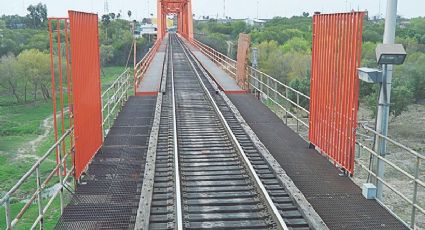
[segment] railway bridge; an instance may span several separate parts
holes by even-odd
[[[52,81],[54,113],[59,114],[54,120],[56,142],[23,178],[1,200],[5,207],[6,229],[14,229],[33,206],[38,214],[32,225],[21,229],[46,228],[49,210],[56,206],[61,217],[52,225],[56,229],[405,229],[418,227],[422,223],[417,218],[424,210],[417,193],[411,198],[401,193],[371,168],[362,164],[365,154],[372,160],[383,158],[358,138],[366,136],[359,130],[382,138],[417,157],[419,163],[422,158],[414,151],[378,133],[365,125],[357,125],[358,85],[357,71],[361,49],[362,12],[314,16],[312,79],[310,97],[253,67],[248,66],[249,37],[243,34],[239,35],[238,58],[234,60],[205,45],[193,38],[190,1],[158,1],[158,15],[178,14],[180,19],[178,33],[168,33],[159,19],[158,39],[141,61],[134,58],[134,69],[126,69],[108,89],[100,89],[99,53],[97,35],[97,15],[69,11],[69,18],[51,18],[49,22],[52,68]],[[368,174],[368,186],[381,182],[407,202],[412,213],[408,218],[396,214],[383,198],[366,199],[352,177],[359,169]],[[36,190],[17,214],[10,211],[12,197],[24,182],[36,178]],[[42,164],[53,157],[57,163],[48,175],[42,175]],[[418,187],[425,183],[418,176],[401,169]],[[43,190],[52,185],[57,186],[50,198],[43,197]],[[391,166],[398,167],[388,160],[382,159]]]

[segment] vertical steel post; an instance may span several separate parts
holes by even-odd
[[[37,166],[36,171],[36,180],[38,193],[37,196],[37,200],[39,216],[41,216],[41,218],[39,222],[39,226],[40,230],[44,229],[44,219],[43,214],[42,199],[41,192],[42,194],[41,186],[40,171],[39,167],[41,166]]]
[[[288,112],[290,108],[289,96],[289,92],[287,87],[285,87],[285,97],[286,95],[285,102],[286,107],[285,116],[285,124],[288,125]]]
[[[376,131],[384,136],[387,136],[388,130],[388,124],[391,90],[393,69],[393,65],[384,65],[383,68],[384,80],[380,87],[380,92],[378,108],[376,127]],[[396,21],[397,13],[397,0],[387,0],[387,8],[385,20],[385,28],[383,42],[385,44],[394,44],[395,38]],[[385,157],[386,151],[386,142],[384,138],[379,138],[376,134],[375,139],[375,144],[374,149],[378,152],[380,156]],[[377,161],[377,176],[382,179],[383,179],[385,171],[384,170],[384,162],[378,158]],[[383,184],[377,178],[376,182],[377,188],[377,198],[382,200]]]
[[[259,89],[259,84],[257,76],[257,72],[256,70],[258,66],[258,58],[257,54],[258,50],[255,46],[253,49],[252,47],[252,68],[254,69],[252,74],[254,77],[255,78],[253,83],[255,82],[253,89],[254,92],[256,97],[259,98],[259,93],[257,89]]]
[[[416,208],[415,206],[417,202],[417,196],[418,184],[417,180],[419,179],[419,168],[421,159],[417,156],[416,159],[415,175],[414,186],[413,196],[412,205],[411,222],[410,227],[413,229],[415,229]]]
[[[299,120],[297,119],[301,119],[301,117],[299,113],[300,111],[299,107],[297,107],[296,110],[297,116],[298,116],[296,120],[297,126],[297,133],[299,133]],[[297,105],[300,106],[299,93],[296,94]]]
[[[6,229],[8,230],[12,229],[12,223],[11,225],[12,219],[10,211],[10,197],[7,195],[5,198],[5,208],[6,224]]]
[[[64,203],[63,186],[64,184],[62,174],[60,173],[63,169],[62,159],[62,155],[59,155],[58,167],[59,173],[58,172],[60,187],[60,195],[59,193],[60,201],[60,212],[62,215],[64,208]],[[57,147],[62,146],[64,141],[62,141]]]
[[[107,98],[107,110],[108,112],[107,117],[108,129],[108,133],[110,128],[111,127],[110,116],[111,115],[110,104],[111,99],[110,98],[109,92],[108,91]]]

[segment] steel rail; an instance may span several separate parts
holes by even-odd
[[[176,107],[175,90],[174,79],[174,72],[173,51],[173,47],[171,41],[169,48],[171,53],[170,57],[171,67],[171,78],[172,100],[172,109],[173,131],[173,139],[174,161],[175,188],[176,198],[176,213],[177,227],[176,225],[177,230],[183,229],[182,203],[182,199],[180,179],[179,164],[179,158],[178,141],[177,130]]]
[[[278,229],[289,229],[286,225],[278,210],[272,200],[267,191],[265,187],[261,181],[250,161],[245,153],[236,137],[230,127],[215,101],[205,85],[193,62],[190,58],[194,56],[187,51],[187,47],[177,38],[178,43],[180,44],[186,57],[189,62],[191,67],[197,78],[205,94],[208,98],[213,108],[218,116],[230,138],[235,147],[243,160],[243,162],[248,169],[249,174],[253,178],[257,188],[257,190],[262,197],[265,202],[268,209]]]

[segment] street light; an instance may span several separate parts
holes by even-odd
[[[399,44],[379,44],[375,50],[376,54],[376,58],[379,65],[381,65],[385,70],[387,65],[399,65],[403,64],[405,60],[407,55],[403,45]],[[370,83],[381,83],[386,82],[385,73],[386,72],[376,68],[370,68],[362,67],[358,69],[359,79],[365,82]]]
[[[387,136],[389,111],[392,79],[392,65],[400,65],[404,63],[407,54],[404,48],[401,44],[379,44],[375,51],[378,64],[381,66],[381,69],[369,68],[358,68],[359,79],[368,83],[380,83],[380,93],[378,105],[378,112],[376,120],[376,131],[380,134],[385,137]],[[375,140],[374,151],[382,157],[385,157],[386,153],[386,143],[385,139],[375,135]],[[383,159],[377,158],[376,173],[377,177],[382,178],[384,177],[384,164]],[[382,198],[383,184],[376,178],[376,196],[380,199]],[[367,190],[371,188],[369,183],[363,185],[364,194],[367,194]]]
[[[407,54],[402,44],[379,44],[376,49],[376,54],[377,60],[379,65],[386,65],[390,64],[395,65],[400,65],[404,63]]]

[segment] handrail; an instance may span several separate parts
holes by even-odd
[[[232,75],[233,78],[237,77],[236,76],[236,72],[237,66],[236,61],[219,52],[208,46],[200,42],[195,39],[191,39],[191,43],[195,46],[204,54],[208,57],[214,62],[218,64],[225,70]],[[228,68],[230,67],[231,69]]]
[[[157,39],[154,44],[146,54],[134,67],[134,91],[136,94],[136,90],[139,84],[142,79],[148,68],[150,63],[155,55],[161,44],[162,40]]]
[[[41,158],[36,161],[33,165],[7,193],[3,197],[0,201],[0,205],[5,205],[6,229],[12,229],[31,206],[36,199],[39,212],[38,215],[31,228],[34,229],[38,224],[42,228],[44,228],[43,217],[55,198],[60,194],[60,210],[63,211],[64,205],[64,192],[63,188],[66,188],[67,182],[74,172],[74,166],[63,176],[66,166],[66,162],[71,155],[73,155],[73,145],[70,151],[62,154],[60,153],[61,147],[66,142],[66,138],[68,137],[72,138],[73,127],[71,127],[49,148]],[[15,192],[17,192],[22,185],[34,174],[36,174],[35,176],[37,187],[34,193],[32,194],[30,199],[26,201],[24,205],[19,212],[16,217],[12,218],[10,208],[10,200]],[[44,207],[43,207],[41,194],[51,180],[56,175],[58,176],[60,188],[57,189]],[[59,150],[58,158],[55,166],[47,176],[45,180],[41,181],[40,167],[52,154],[57,152],[55,150]]]
[[[420,158],[421,160],[425,160],[425,156],[410,148],[388,137],[381,134],[367,126],[363,124],[360,124],[362,128],[363,128],[368,131],[373,133],[373,134],[385,139],[387,141],[407,151],[411,154],[415,156],[416,157]]]
[[[107,88],[101,95],[102,107],[102,114],[103,118],[102,121],[102,125],[104,132],[104,138],[109,131],[112,125],[113,121],[116,117],[118,112],[117,108],[123,106],[129,95],[129,91],[131,88],[131,73],[130,68],[126,68],[117,78],[112,85]]]
[[[425,209],[419,201],[424,199],[423,197],[419,198],[418,187],[425,188],[425,182],[420,178],[419,173],[423,171],[423,164],[420,163],[425,161],[425,156],[410,148],[388,137],[385,137],[369,127],[360,123],[356,131],[356,135],[360,137],[364,137],[362,130],[373,133],[376,138],[383,138],[391,144],[405,152],[409,153],[414,159],[414,173],[410,173],[388,158],[382,156],[377,153],[360,140],[356,140],[356,145],[359,152],[356,156],[355,162],[360,168],[365,170],[368,174],[387,187],[390,191],[399,196],[408,203],[411,209],[410,222],[410,227],[415,228],[417,213],[418,211],[425,215]],[[308,129],[309,112],[308,105],[310,100],[309,96],[285,84],[265,73],[252,67],[248,67],[247,75],[249,79],[250,89],[255,96],[268,106],[270,106],[270,102],[284,112],[285,116],[282,118],[289,127],[295,129],[288,118],[292,118],[296,123],[296,131],[308,142],[308,136],[303,136],[299,129],[299,123]],[[388,175],[384,178],[379,177],[370,167],[369,162],[366,163],[361,161],[361,149],[363,149],[373,157],[382,161],[400,174],[405,176],[412,183],[413,189],[408,191],[413,198],[408,198],[408,196],[392,185],[392,177]],[[198,48],[210,59],[225,69],[234,76],[236,75],[236,67],[231,64],[237,62],[230,58],[208,46],[194,39],[191,43]],[[378,202],[393,213],[388,206],[388,202],[377,198]],[[295,94],[296,100],[292,100],[290,94]],[[397,217],[403,222],[407,224],[407,220]],[[301,100],[305,100],[305,107],[301,104]],[[280,112],[270,108],[279,116]],[[230,69],[226,65],[234,67]]]

